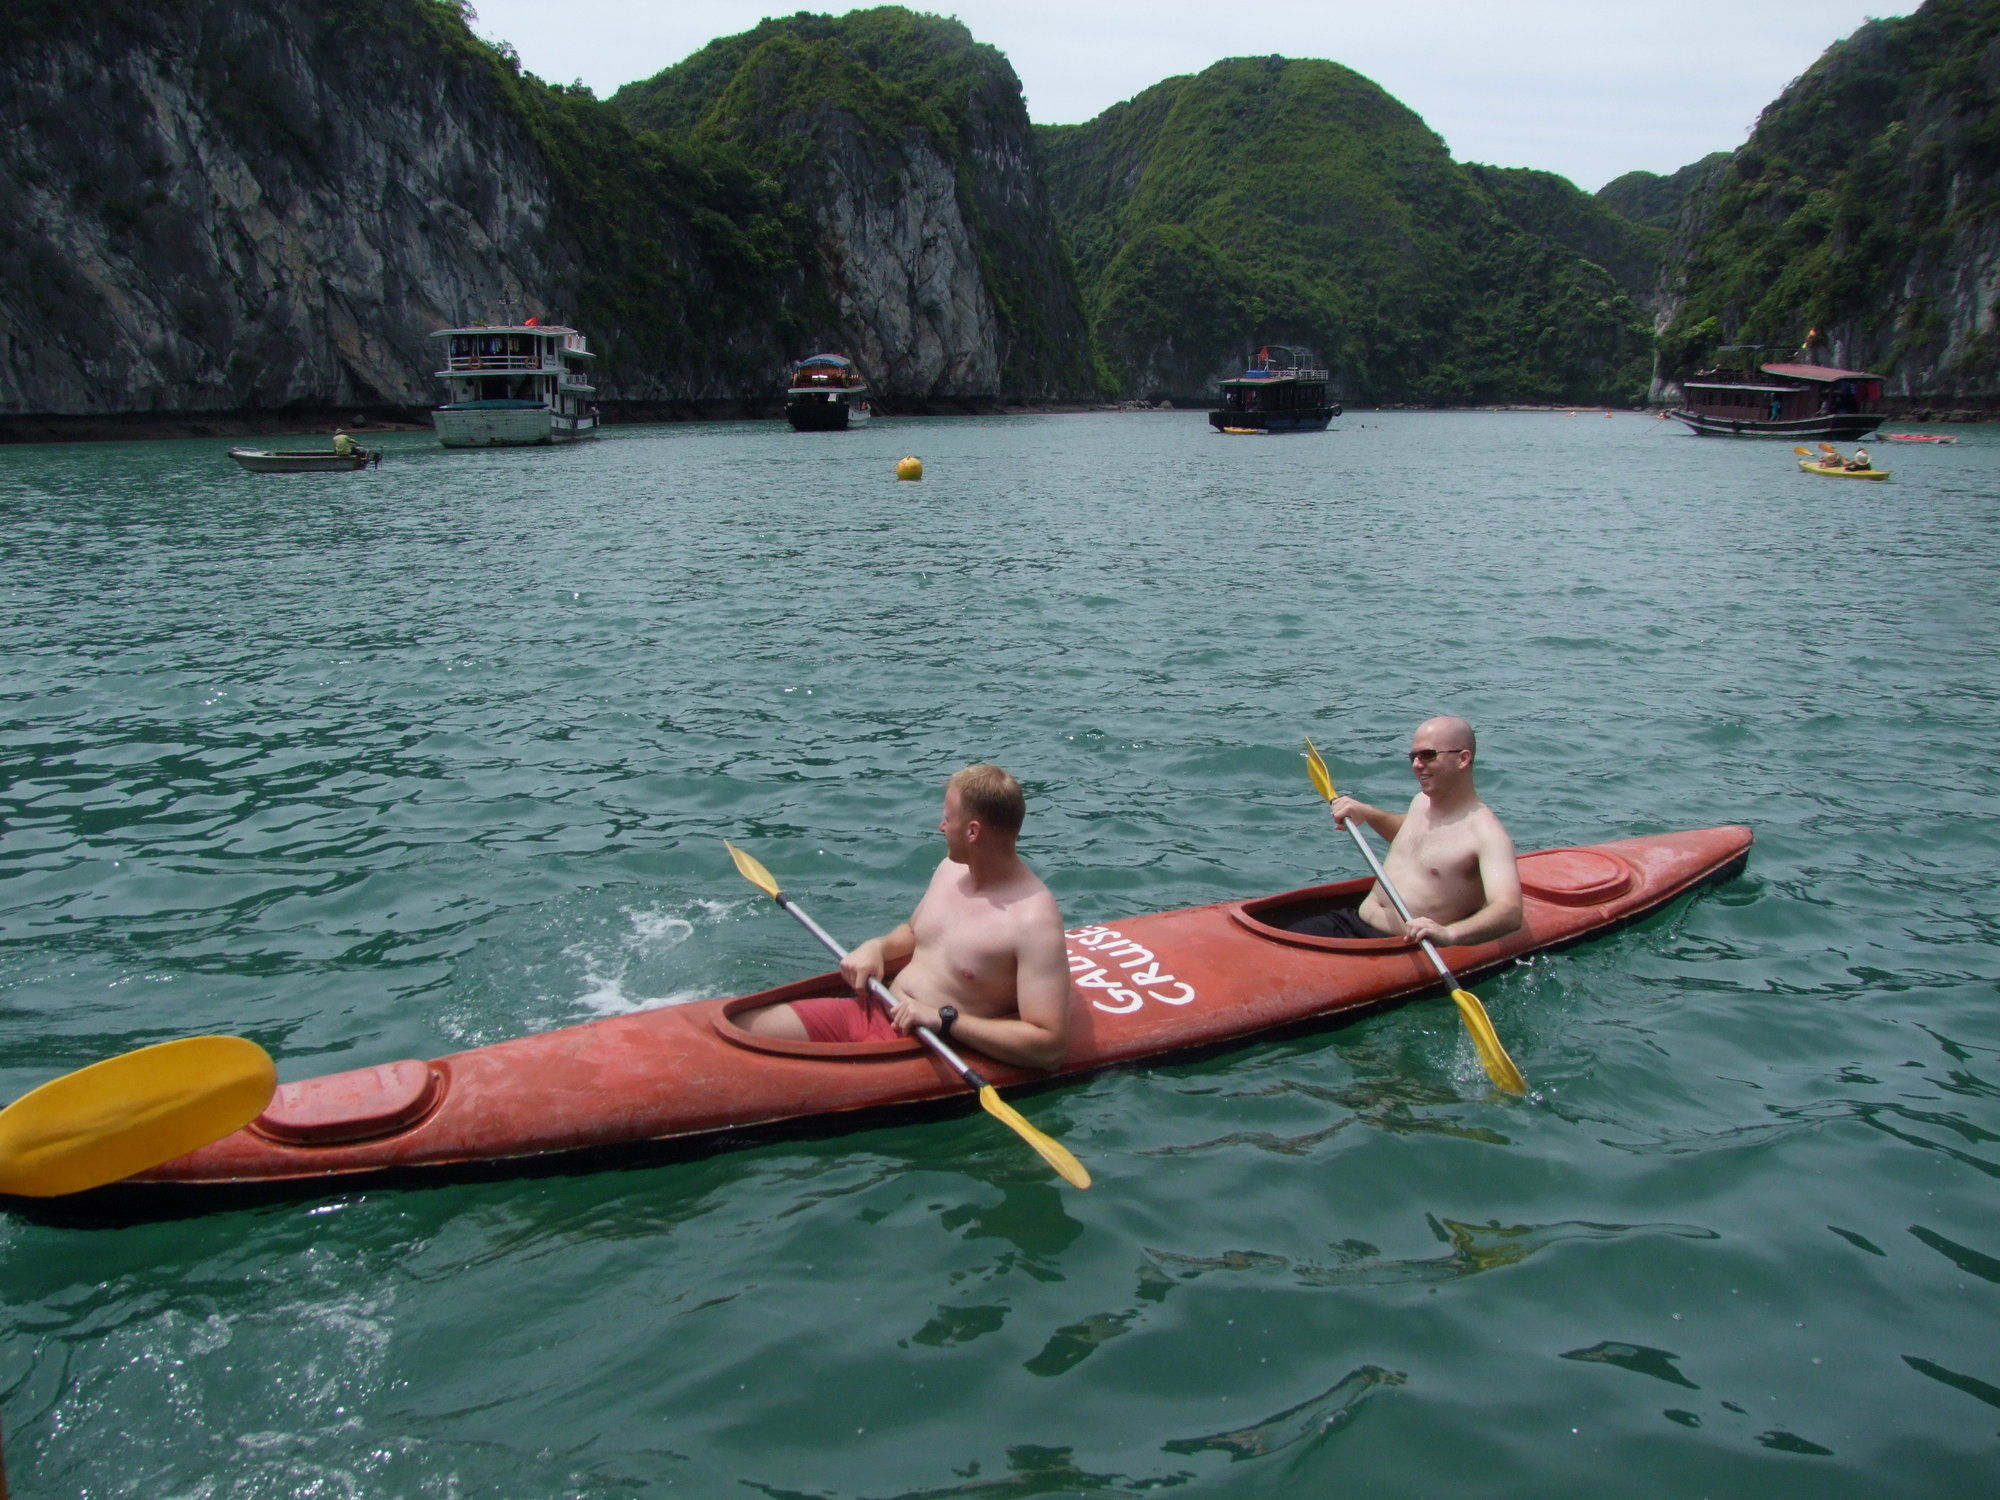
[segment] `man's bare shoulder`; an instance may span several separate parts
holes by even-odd
[[[1019,914],[1023,920],[1061,922],[1059,906],[1052,892],[1044,881],[1032,871],[1023,866],[1023,878],[1017,887],[1018,893],[1013,899],[1018,902]]]
[[[1469,822],[1475,837],[1483,844],[1493,844],[1496,848],[1502,846],[1511,853],[1514,848],[1512,838],[1502,821],[1489,805],[1482,801],[1476,805]]]

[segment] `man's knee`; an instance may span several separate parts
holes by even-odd
[[[738,1024],[753,1034],[798,1041],[810,1040],[803,1023],[790,1004],[779,1003],[755,1009],[741,1018]]]

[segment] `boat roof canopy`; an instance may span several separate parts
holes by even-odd
[[[813,366],[830,366],[844,368],[851,367],[853,361],[842,355],[829,353],[810,356],[798,362],[798,368]]]
[[[1882,375],[1827,366],[1780,363],[1767,363],[1760,367],[1764,373],[1782,378],[1795,379],[1826,383],[1847,379],[1883,380]]]
[[[434,331],[430,337],[446,337],[454,335],[519,334],[554,335],[568,335],[579,331],[566,325],[539,322],[535,323],[501,325],[493,324],[445,328]]]

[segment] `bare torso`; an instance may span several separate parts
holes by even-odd
[[[1448,925],[1480,910],[1489,899],[1479,869],[1482,841],[1500,840],[1513,847],[1498,819],[1482,801],[1442,815],[1421,792],[1413,801],[1389,849],[1383,868],[1412,912]],[[1401,932],[1404,921],[1378,884],[1363,900],[1359,915],[1382,931]]]
[[[1052,927],[1060,941],[1061,917],[1054,898],[1044,883],[1023,865],[1005,882],[975,890],[968,867],[942,860],[909,922],[917,942],[911,959],[889,986],[896,995],[934,1007],[949,1004],[972,1016],[1002,1017],[1016,1015],[1021,952]]]

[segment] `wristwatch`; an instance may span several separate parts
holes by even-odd
[[[959,1011],[953,1005],[943,1005],[938,1012],[938,1024],[935,1030],[941,1039],[948,1038],[953,1027],[959,1018]]]

